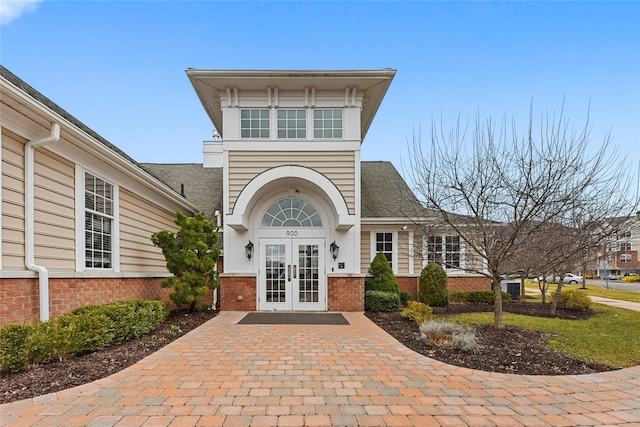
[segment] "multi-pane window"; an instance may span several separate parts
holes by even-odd
[[[286,198],[273,203],[264,214],[261,225],[265,227],[322,227],[322,221],[319,213],[312,205],[302,199],[292,198]]]
[[[270,120],[269,109],[241,109],[241,138],[269,138]]]
[[[389,262],[390,266],[393,266],[392,262],[393,260],[393,233],[388,232],[386,233],[376,233],[376,239],[375,243],[376,247],[376,254],[382,252]]]
[[[631,242],[624,242],[620,243],[620,250],[623,251],[631,251],[632,249],[632,247]]]
[[[277,138],[306,138],[306,110],[302,109],[281,109],[277,111]]]
[[[113,226],[113,185],[88,173],[85,173],[85,266],[88,268],[100,268],[105,269],[112,268],[112,248]]]
[[[620,262],[623,263],[628,263],[632,262],[632,255],[630,254],[621,254],[620,257]]]
[[[426,241],[427,251],[427,261],[437,263],[448,269],[461,267],[461,244],[459,236],[450,235],[444,236],[437,235],[435,236],[428,236]]]
[[[318,110],[314,110],[314,138],[342,138],[342,127],[343,125],[342,110],[338,109],[322,109]]]

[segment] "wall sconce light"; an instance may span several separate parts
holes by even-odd
[[[249,258],[249,261],[252,257],[253,256],[254,244],[249,240],[248,244],[245,247],[245,254],[248,260]]]
[[[336,260],[339,254],[339,247],[334,240],[330,245],[330,250],[333,260]]]

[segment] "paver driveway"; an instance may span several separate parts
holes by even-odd
[[[524,376],[486,373],[447,365],[422,356],[407,349],[381,330],[360,313],[344,313],[350,326],[286,325],[236,325],[245,313],[224,312],[204,325],[129,368],[100,381],[43,397],[0,406],[2,426],[40,426],[303,426],[385,426],[472,425],[537,426],[640,424],[640,367],[600,374],[579,376]]]

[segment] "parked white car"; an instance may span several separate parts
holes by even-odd
[[[583,277],[581,276],[575,275],[571,273],[566,273],[562,280],[563,284],[575,284],[582,283],[583,281]],[[547,283],[559,283],[561,279],[558,277],[549,276],[545,279]]]
[[[618,275],[614,274],[610,274],[606,276],[605,275],[604,280],[618,280]]]

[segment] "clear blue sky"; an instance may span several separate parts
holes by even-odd
[[[400,159],[407,156],[406,143],[421,126],[425,137],[433,118],[449,127],[460,117],[473,123],[474,116],[515,119],[522,133],[526,129],[530,104],[533,99],[536,119],[544,112],[556,113],[565,103],[565,115],[578,127],[583,125],[590,102],[592,142],[597,148],[609,130],[622,156],[637,166],[640,161],[640,2],[234,2],[190,1],[1,1],[1,64],[138,161],[143,162],[202,162],[202,141],[210,139],[213,128],[185,74],[186,68],[217,69],[366,69],[394,68],[398,71],[363,145],[362,160],[391,160],[400,170]]]

